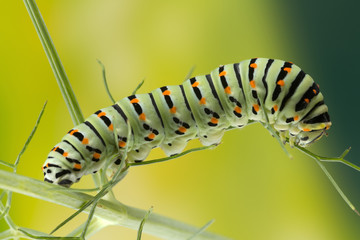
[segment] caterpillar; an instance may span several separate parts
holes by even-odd
[[[206,146],[219,143],[225,131],[230,128],[242,128],[250,122],[258,122],[267,123],[278,132],[281,140],[288,138],[291,146],[295,144],[306,147],[321,137],[331,126],[328,110],[318,86],[310,76],[293,63],[280,60],[263,58],[254,58],[233,64],[223,65],[206,75],[191,78],[176,86],[166,86],[156,89],[150,93],[133,95],[122,99],[111,106],[97,111],[79,125],[70,130],[56,146],[50,152],[42,168],[45,181],[67,187],[80,180],[83,175],[95,173],[104,166],[106,157],[115,155],[120,156],[109,165],[110,170],[120,165],[122,157],[126,155],[128,161],[137,162],[145,160],[152,148],[160,147],[169,156],[181,153],[189,140],[197,138]]]

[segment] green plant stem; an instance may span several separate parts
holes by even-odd
[[[101,219],[95,217],[90,223],[87,229],[86,233],[86,237],[89,237],[96,233],[102,229],[109,225],[108,222]],[[86,224],[87,223],[83,223],[72,232],[71,233],[66,236],[68,237],[77,237],[81,235]]]
[[[26,177],[2,170],[0,170],[0,188],[10,191],[62,205],[70,208],[77,209],[87,202],[93,199],[93,196],[82,193],[76,193],[72,191],[54,191],[55,186],[44,182]],[[104,200],[100,200],[97,205],[96,210],[94,215],[108,223],[107,225],[118,225],[137,230],[140,223],[147,211],[138,209],[124,205],[119,202],[112,202]],[[157,214],[152,214],[147,221],[143,232],[162,238],[175,240],[177,239],[182,240],[190,237],[199,229],[197,228]],[[227,238],[206,232],[197,237],[199,240],[212,239],[217,240],[227,239]],[[89,209],[87,209],[83,212],[89,213]]]
[[[44,21],[38,8],[35,0],[23,0],[32,21],[34,25],[50,64],[62,94],[65,100],[67,106],[70,112],[71,117],[75,125],[77,125],[84,121],[84,117],[83,116],[79,105],[77,101],[64,68],[61,62],[58,54],[51,38]]]
[[[156,163],[163,162],[175,159],[183,156],[192,152],[200,151],[214,148],[218,145],[211,145],[209,146],[204,146],[196,148],[189,149],[178,154],[168,157],[167,157],[156,159],[149,160],[141,162],[128,163],[127,166],[133,167],[136,166],[140,166],[152,164]]]
[[[78,102],[72,88],[64,68],[46,26],[35,0],[23,0],[24,3],[38,35],[53,71],[63,97],[68,109],[74,125],[78,125],[84,121],[84,117]],[[97,174],[93,174],[93,180],[97,188],[101,185],[98,178]]]
[[[326,168],[322,163],[323,162],[339,162],[351,167],[359,172],[360,168],[359,167],[345,160],[344,158],[348,153],[350,150],[350,148],[345,150],[339,157],[332,158],[319,156],[302,147],[295,145],[295,149],[296,148],[307,155],[314,159],[323,171],[330,181],[339,194],[348,205],[356,214],[360,216],[360,214],[358,211],[338,185]]]
[[[7,230],[6,230],[2,232],[0,232],[0,239],[5,240],[9,239],[13,239],[15,234],[16,234],[16,231],[14,231],[10,229],[9,229]]]
[[[4,212],[4,213],[3,217],[5,221],[10,228],[9,231],[13,231],[13,232],[18,228],[17,226],[10,217],[6,211],[7,211],[7,210],[4,205],[3,205],[1,201],[0,203],[0,207]],[[1,236],[0,239],[2,239]]]
[[[143,228],[145,224],[146,221],[151,214],[153,210],[153,207],[151,207],[143,218],[140,224],[137,234],[137,240],[141,240]]]
[[[105,87],[107,93],[109,97],[113,104],[116,102],[111,93],[108,86],[106,76],[106,72],[105,67],[102,62],[99,59],[97,60],[102,69],[102,74],[103,80]]]
[[[313,158],[322,162],[338,162],[350,167],[358,171],[360,171],[360,167],[344,159],[344,158],[350,150],[350,148],[345,150],[344,153],[342,153],[340,157],[335,157],[335,158],[319,156],[302,147],[298,146],[295,146],[297,149],[309,156]]]

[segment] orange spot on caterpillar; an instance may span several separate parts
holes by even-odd
[[[42,166],[41,169],[44,170],[44,166]]]
[[[274,105],[273,108],[275,112],[278,111],[278,105]]]
[[[192,85],[192,87],[197,87],[199,84],[199,82],[194,82]]]
[[[250,86],[253,88],[255,88],[256,87],[255,80],[251,80],[250,82]]]
[[[307,103],[311,102],[310,101],[308,98],[306,98],[303,100]]]
[[[108,128],[109,128],[109,130],[113,131],[113,124],[110,124]]]
[[[231,94],[231,89],[228,85],[224,90],[226,94]]]
[[[287,68],[289,67],[283,69],[283,70],[289,73],[290,71],[291,73],[291,68]]]
[[[241,113],[242,109],[240,107],[236,106],[234,109],[235,112],[240,113]]]
[[[314,88],[313,90],[314,94],[317,94],[317,92]]]
[[[219,77],[224,76],[228,73],[225,71],[223,71],[219,73]]]
[[[99,159],[101,155],[98,153],[94,153],[93,156],[95,159]]]
[[[154,139],[156,135],[154,133],[150,133],[148,136],[149,139]]]
[[[307,132],[312,131],[308,128],[303,128],[303,131]]]
[[[216,124],[218,123],[218,119],[214,117],[212,117],[210,121],[211,123]]]
[[[89,143],[89,139],[87,138],[85,138],[82,140],[82,144],[88,144]]]
[[[256,112],[258,112],[260,108],[258,104],[253,104],[253,107]]]
[[[279,85],[282,86],[286,85],[285,84],[284,80],[280,80],[276,83]]]
[[[69,156],[68,155],[68,152],[64,152],[63,155],[65,157]]]
[[[54,148],[53,151],[55,151],[60,147],[58,146]]]
[[[176,107],[175,106],[173,107],[169,110],[171,112],[169,113],[175,114],[176,112]]]
[[[297,115],[293,117],[294,121],[297,121],[299,118],[299,116]]]
[[[131,100],[130,103],[135,104],[133,103],[138,103],[139,101],[139,99],[135,98]]]
[[[124,148],[126,146],[126,142],[122,141],[119,141],[118,145],[120,146],[118,147]]]
[[[107,114],[104,112],[100,112],[97,116],[99,117],[104,116]]]
[[[180,132],[185,133],[187,130],[185,127],[181,126],[180,126],[178,130]]]
[[[165,97],[166,96],[171,94],[171,91],[167,90],[166,90],[162,93]]]
[[[253,68],[257,68],[257,64],[255,63],[253,63],[249,65],[251,66],[249,67]]]
[[[206,103],[206,99],[204,97],[200,99],[199,104],[205,105]]]
[[[79,130],[75,129],[73,130],[68,134],[73,135],[75,132],[79,132],[77,131]]]
[[[47,163],[46,165],[47,169],[49,167],[49,163]]]
[[[146,119],[146,115],[143,113],[142,112],[139,116],[139,119],[143,121],[147,120]]]
[[[81,169],[82,168],[81,164],[74,164],[74,168],[77,169]]]

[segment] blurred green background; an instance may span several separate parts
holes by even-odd
[[[328,156],[336,156],[349,146],[353,148],[347,159],[360,165],[359,120],[359,36],[358,1],[244,1],[240,0],[206,1],[85,0],[71,1],[37,0],[38,4],[66,70],[85,116],[111,104],[103,86],[100,67],[95,59],[100,59],[106,66],[108,80],[113,95],[118,99],[129,95],[144,76],[146,80],[139,93],[148,92],[160,86],[180,84],[192,66],[196,65],[194,75],[206,74],[219,65],[240,61],[254,57],[269,57],[292,61],[309,73],[320,85],[330,112],[333,125],[327,136],[310,148],[313,152]],[[295,159],[288,159],[277,143],[261,125],[251,125],[242,130],[228,132],[219,147],[214,150],[199,152],[165,163],[131,169],[126,178],[115,187],[116,195],[121,202],[138,208],[147,209],[153,205],[156,212],[200,227],[211,219],[217,220],[208,230],[236,239],[317,240],[360,239],[360,218],[345,204],[316,163],[311,159],[295,150],[290,150]],[[49,151],[73,125],[39,40],[22,1],[2,1],[0,12],[0,66],[1,150],[0,159],[13,162],[30,132],[44,101],[48,99],[48,106],[38,131],[19,165],[19,174],[42,180],[41,167]],[[14,194],[11,216],[18,225],[48,232],[74,211],[69,209],[28,197]],[[355,205],[360,209],[360,174],[340,164],[327,164],[328,168]],[[94,235],[91,239],[135,239],[136,231],[118,227],[110,227]],[[92,178],[88,177],[75,187],[91,187]],[[85,219],[85,215],[68,224],[67,231]],[[164,156],[160,150],[154,150],[149,159]],[[144,240],[158,239],[145,234]],[[197,139],[189,146],[199,146]]]

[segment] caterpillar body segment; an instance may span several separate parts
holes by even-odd
[[[266,123],[278,131],[281,138],[288,137],[291,145],[307,146],[322,136],[331,125],[328,113],[318,86],[311,77],[291,62],[264,58],[253,58],[239,63],[224,65],[217,68],[209,74],[188,79],[182,85],[172,86],[166,86],[156,89],[150,93],[133,95],[122,99],[111,106],[100,110],[96,112],[79,125],[70,130],[66,136],[51,151],[43,167],[45,181],[68,187],[79,180],[84,175],[94,173],[104,166],[105,160],[112,156],[118,156],[109,168],[116,168],[120,163],[126,148],[128,161],[143,161],[153,148],[160,147],[169,156],[181,153],[190,139],[198,138],[206,146],[219,143],[224,133],[229,127],[238,128],[245,127],[250,120]]]

